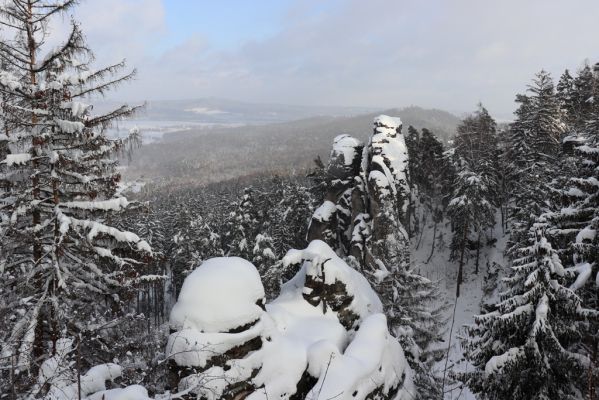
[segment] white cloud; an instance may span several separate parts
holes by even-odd
[[[298,1],[288,12],[281,31],[263,40],[242,42],[236,49],[225,51],[214,47],[196,34],[183,43],[160,52],[155,44],[168,34],[163,6],[159,0],[103,0],[84,2],[77,14],[101,61],[115,60],[125,57],[140,70],[139,80],[122,91],[120,95],[131,98],[181,98],[217,96],[254,101],[292,103],[384,106],[416,104],[459,111],[471,109],[481,100],[493,111],[503,114],[511,112],[514,93],[524,90],[533,73],[544,67],[558,75],[563,68],[577,66],[585,58],[598,59],[595,40],[599,35],[599,26],[595,20],[599,12],[599,1],[581,0],[576,5],[556,0],[504,0],[497,2],[470,0],[447,0],[415,1],[384,0],[329,2],[327,9],[319,1]]]

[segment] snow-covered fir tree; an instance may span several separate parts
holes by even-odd
[[[481,237],[487,229],[493,227],[495,209],[489,199],[491,195],[490,187],[495,183],[473,171],[468,162],[461,159],[456,167],[457,173],[453,195],[448,205],[447,211],[453,227],[454,233],[451,245],[451,258],[459,262],[457,279],[456,296],[460,297],[460,287],[463,282],[463,270],[468,256],[467,252],[470,241],[477,244],[476,267],[478,272]]]
[[[593,102],[593,94],[595,83],[595,78],[591,66],[585,62],[584,66],[579,71],[573,82],[574,90],[571,108],[573,109],[571,120],[571,124],[575,130],[579,130],[584,129],[589,116],[592,112]]]
[[[444,217],[447,204],[447,198],[453,184],[455,172],[450,160],[445,154],[445,148],[439,140],[430,130],[423,128],[419,141],[419,147],[410,158],[410,171],[414,171],[414,175],[410,174],[411,181],[417,188],[412,187],[412,203],[415,227],[414,232],[418,236],[416,248],[420,248],[425,228],[429,221],[433,222],[431,249],[429,259],[433,256],[437,243],[437,236],[438,228]]]
[[[498,197],[499,188],[498,181],[499,174],[498,153],[496,130],[496,123],[485,108],[480,103],[477,110],[471,115],[465,118],[458,127],[452,154],[456,175],[447,211],[451,221],[454,232],[451,247],[451,259],[459,261],[456,294],[460,296],[460,286],[463,281],[463,269],[468,257],[467,250],[472,242],[476,248],[476,274],[479,270],[479,262],[482,240],[486,236],[488,229],[493,227],[495,222],[494,215]]]
[[[482,104],[479,104],[477,109],[473,114],[466,117],[457,128],[457,133],[454,142],[454,154],[458,157],[466,161],[477,174],[484,176],[488,183],[496,183],[498,174],[497,153],[497,124]],[[487,200],[492,200],[496,198],[497,187],[492,186],[487,189],[491,196]]]
[[[560,109],[562,110],[564,120],[570,125],[574,125],[576,112],[575,111],[575,103],[574,79],[567,68],[560,77],[560,78],[556,87],[556,95]]]
[[[528,231],[537,216],[546,211],[549,207],[548,200],[549,184],[555,176],[558,153],[562,136],[566,129],[566,124],[562,121],[563,114],[559,106],[551,76],[546,71],[541,71],[536,75],[528,89],[527,95],[517,95],[516,100],[520,105],[516,113],[516,119],[510,128],[511,142],[510,148],[505,154],[508,159],[504,164],[508,167],[508,184],[511,194],[510,198],[511,242],[515,245],[526,240]]]
[[[127,298],[131,280],[138,276],[145,259],[152,253],[149,245],[137,235],[108,225],[111,218],[130,204],[119,192],[118,154],[138,138],[135,131],[126,141],[107,138],[106,130],[114,121],[132,114],[136,109],[124,106],[103,114],[93,114],[91,105],[85,102],[95,95],[101,95],[132,77],[133,73],[122,73],[125,67],[123,63],[92,69],[93,56],[77,23],[73,22],[65,42],[45,53],[43,45],[49,33],[47,26],[51,16],[70,10],[76,1],[52,1],[10,0],[0,6],[0,22],[6,29],[0,45],[0,57],[9,68],[0,73],[0,91],[11,100],[2,104],[2,126],[10,127],[0,139],[11,150],[0,163],[3,181],[11,183],[0,195],[0,273],[2,277],[2,353],[3,371],[17,370],[19,382],[27,382],[43,360],[56,353],[59,339],[76,336],[89,350],[81,356],[93,359],[92,350],[102,342],[96,331],[105,324],[113,324],[128,311]]]
[[[569,146],[564,152],[561,171],[564,176],[552,182],[552,188],[558,200],[554,202],[552,209],[541,216],[547,227],[547,234],[556,246],[569,279],[569,287],[581,297],[583,307],[599,311],[599,298],[596,293],[599,282],[599,268],[597,264],[599,251],[597,232],[599,225],[599,128],[597,121],[599,114],[599,107],[594,101],[584,124],[584,131],[572,134],[564,140],[564,147]],[[589,397],[599,390],[599,377],[597,372],[599,361],[599,320],[591,318],[588,322],[590,329],[586,329],[587,335],[582,337],[580,344],[591,361],[587,372]],[[593,97],[599,92],[599,87],[595,86]]]
[[[232,211],[227,222],[227,230],[223,238],[226,249],[226,255],[231,256],[236,256],[248,259],[252,259],[253,244],[253,240],[258,231],[258,221],[256,213],[255,196],[254,189],[248,186],[244,191],[238,203],[236,210]]]
[[[579,296],[563,284],[566,272],[557,254],[546,238],[541,227],[534,226],[531,230],[530,244],[519,249],[517,257],[514,262],[512,275],[504,280],[505,289],[493,311],[475,317],[475,323],[467,328],[468,335],[463,344],[466,357],[475,366],[473,371],[456,374],[472,391],[483,399],[581,399],[585,391],[586,375],[590,360],[580,352],[578,345],[581,335],[589,326],[584,322],[597,316],[595,312],[582,307]]]

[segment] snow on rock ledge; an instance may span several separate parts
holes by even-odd
[[[305,250],[291,250],[283,260],[284,264],[297,266],[299,272],[282,289],[279,297],[255,314],[243,312],[239,315],[259,318],[254,325],[221,324],[221,311],[232,318],[232,303],[241,310],[251,309],[264,295],[252,264],[236,258],[233,264],[225,258],[209,260],[187,277],[170,323],[181,330],[170,336],[167,352],[171,357],[172,374],[181,393],[193,394],[200,399],[240,399],[256,400],[279,399],[300,399],[323,400],[333,396],[337,399],[412,399],[412,374],[399,343],[389,332],[380,300],[363,276],[345,263],[323,241],[313,241]],[[221,329],[219,333],[204,330],[216,326]],[[236,325],[238,329],[223,331]],[[200,289],[207,293],[198,295]]]
[[[381,301],[364,276],[346,264],[325,242],[318,240],[313,240],[305,250],[292,250],[284,257],[283,262],[286,266],[294,264],[301,265],[302,270],[298,273],[303,277],[302,297],[314,307],[319,307],[325,313],[329,310],[335,313],[340,322],[349,330],[358,327],[359,321],[372,314],[383,312]]]

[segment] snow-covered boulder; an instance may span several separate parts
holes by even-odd
[[[170,325],[173,330],[191,329],[201,332],[213,333],[220,332],[227,332],[233,329],[256,322],[263,312],[265,292],[258,272],[252,263],[241,258],[235,257],[221,257],[206,260],[186,278],[183,284],[177,302],[170,313]]]
[[[203,332],[184,324],[176,323],[183,328],[170,336],[167,351],[179,368],[196,367],[179,376],[178,388],[181,393],[193,394],[200,399],[241,399],[256,400],[279,399],[328,399],[332,393],[336,399],[412,399],[412,374],[399,343],[389,332],[380,300],[365,278],[339,258],[327,244],[321,241],[313,241],[305,250],[291,250],[282,261],[287,265],[299,268],[296,276],[283,286],[279,297],[267,305],[256,323],[230,332]],[[228,279],[244,277],[250,287],[257,284],[252,274],[244,273],[237,276],[227,275]],[[256,339],[257,347],[248,352],[244,345]],[[203,326],[212,326],[205,316],[194,316],[205,321]],[[184,288],[203,284],[184,282]],[[180,322],[180,311],[175,311],[175,322]],[[198,277],[194,272],[188,278],[194,282]],[[221,288],[214,286],[209,290],[218,292]],[[209,316],[215,317],[218,313],[212,310]],[[216,263],[223,263],[225,259],[217,259]],[[185,296],[184,302],[192,300]]]
[[[198,373],[217,364],[221,364],[230,357],[238,357],[260,348],[262,327],[260,320],[264,311],[265,295],[263,286],[258,272],[253,264],[239,257],[220,257],[206,260],[186,278],[182,286],[178,299],[171,312],[170,318],[171,334],[168,339],[166,352],[169,360],[171,373],[169,380],[170,385],[176,386],[181,378]]]

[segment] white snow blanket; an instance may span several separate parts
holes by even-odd
[[[202,372],[184,377],[179,384],[180,392],[191,392],[208,399],[219,400],[230,385],[240,382],[250,382],[253,390],[246,398],[250,400],[287,399],[297,392],[300,380],[307,374],[316,380],[305,397],[310,400],[339,399],[363,400],[375,390],[393,399],[412,399],[414,395],[411,372],[400,344],[389,332],[380,300],[362,275],[350,267],[322,241],[313,241],[305,250],[291,250],[282,261],[288,265],[298,265],[300,269],[294,278],[284,285],[279,297],[266,306],[266,311],[256,305],[263,299],[264,293],[257,271],[251,263],[237,258],[217,258],[206,261],[187,278],[171,316],[171,326],[179,330],[170,336],[166,354],[182,367],[196,367]],[[320,277],[325,285],[341,286],[351,299],[342,311],[354,313],[359,319],[351,328],[344,327],[337,312],[323,300],[315,306],[304,299],[314,290],[305,286],[306,280]],[[225,364],[203,369],[211,359],[256,337],[262,340],[261,348],[240,359],[230,359]],[[248,326],[246,330],[239,331],[239,326]]]

